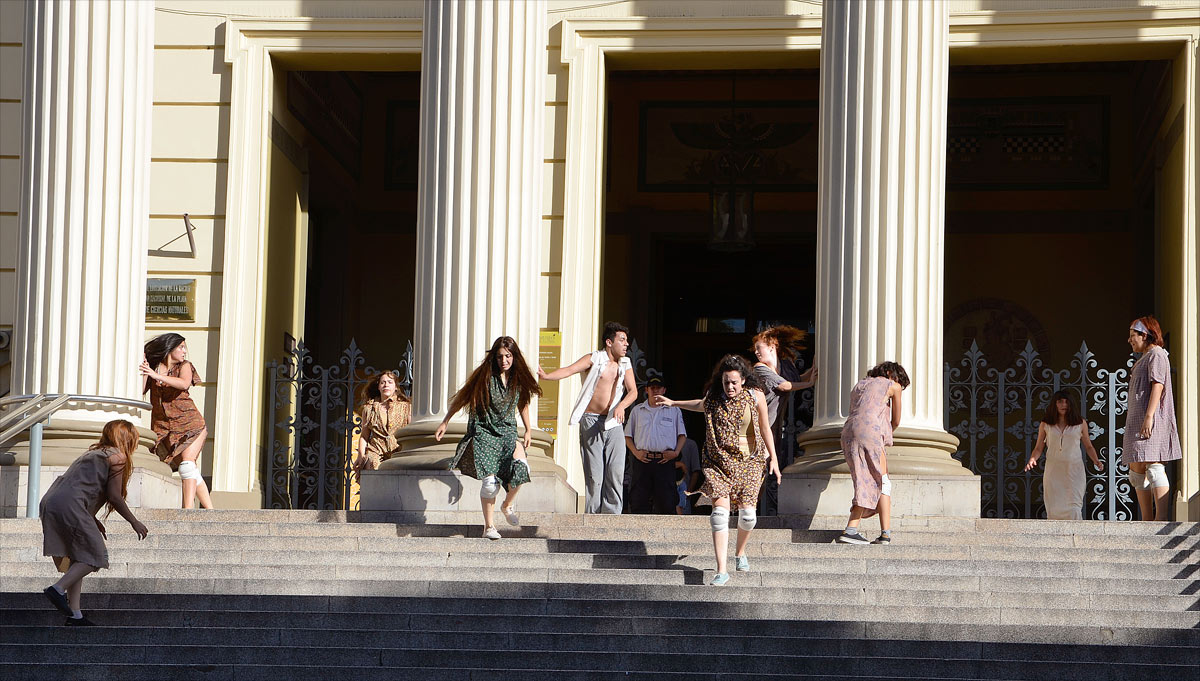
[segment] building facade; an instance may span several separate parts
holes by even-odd
[[[1124,367],[1127,321],[1153,312],[1168,334],[1184,460],[1173,469],[1175,518],[1200,519],[1200,353],[1196,87],[1200,5],[1194,0],[980,0],[679,2],[672,0],[474,2],[160,1],[0,3],[0,272],[1,394],[70,393],[137,398],[141,343],[164,330],[181,332],[206,383],[192,391],[211,428],[203,469],[220,504],[259,507],[269,495],[265,460],[278,414],[268,396],[267,366],[302,342],[316,364],[336,365],[351,340],[376,368],[398,367],[411,340],[414,418],[405,449],[436,454],[429,437],[452,395],[497,335],[513,335],[532,361],[570,361],[596,348],[605,319],[625,320],[649,364],[664,369],[682,393],[697,393],[716,355],[744,347],[756,328],[780,321],[810,327],[820,376],[804,446],[813,459],[791,471],[794,485],[836,441],[852,384],[875,361],[900,360],[914,377],[895,456],[900,471],[937,481],[961,475],[945,416],[944,369],[974,340],[1005,367],[1026,343],[1059,369],[1085,341],[1103,366]],[[538,405],[539,423],[557,437],[539,440],[567,484],[579,490],[582,474],[568,414],[580,384],[566,381]],[[87,433],[115,411],[81,403],[48,425],[51,432]]]

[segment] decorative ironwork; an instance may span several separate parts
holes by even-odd
[[[1125,466],[1120,463],[1120,437],[1124,431],[1123,417],[1118,427],[1118,417],[1125,414],[1131,358],[1123,369],[1102,369],[1084,342],[1066,369],[1055,371],[1046,367],[1029,341],[1008,369],[992,368],[974,341],[956,366],[944,365],[944,417],[948,430],[960,439],[960,448],[953,456],[981,477],[981,506],[983,517],[1014,518],[1045,518],[1041,472],[1023,470],[1036,442],[1040,417],[1054,392],[1063,389],[1073,391],[1079,401],[1081,414],[1090,423],[1090,434],[1105,467],[1104,471],[1096,471],[1088,464],[1083,517],[1098,520],[1131,520],[1134,506]]]
[[[303,341],[297,342],[284,358],[267,363],[268,415],[270,426],[265,435],[265,483],[269,490],[267,507],[279,509],[348,509],[352,496],[351,455],[355,435],[361,425],[356,411],[365,400],[365,386],[378,371],[367,364],[361,350],[353,339],[337,364],[326,367],[316,365]],[[409,342],[395,372],[400,389],[411,392],[413,346]]]

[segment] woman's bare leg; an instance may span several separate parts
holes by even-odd
[[[1154,487],[1148,495],[1152,493],[1154,501],[1154,520],[1164,522],[1168,520],[1169,510],[1168,502],[1169,498],[1169,486]]]
[[[726,574],[726,569],[728,545],[728,529],[712,533],[718,574]],[[721,498],[713,499],[713,508],[720,507],[728,510],[730,507],[730,500],[727,496]]]
[[[506,493],[506,496],[501,505],[502,511],[507,512],[512,512],[515,499],[520,489],[520,486],[510,486]],[[514,453],[514,466],[519,465],[515,462],[519,462],[528,469],[527,454],[521,442],[517,442]]]
[[[213,508],[209,490],[203,478],[192,480],[183,480],[183,499],[182,508],[187,509],[192,508],[193,498],[198,498],[201,507],[205,509]],[[181,455],[181,461],[187,461],[196,462],[201,452],[207,437],[207,429],[204,429],[187,447]]]
[[[735,556],[739,557],[744,555],[752,530],[743,530],[739,526],[736,539],[736,549]]]
[[[878,514],[881,530],[885,532],[890,530],[890,522],[891,500],[890,495],[881,495],[876,509]]]
[[[857,505],[852,505],[847,527],[853,528],[857,529],[861,520],[865,513],[866,509]]]
[[[66,593],[71,608],[77,611],[82,610],[80,606],[82,581],[84,577],[96,570],[93,566],[82,563],[73,562],[57,583],[53,585],[58,590]]]
[[[1141,520],[1150,520],[1156,518],[1153,496],[1150,490],[1144,490],[1139,488],[1134,490],[1137,496]],[[1128,465],[1131,471],[1141,474],[1145,474],[1147,467],[1146,462],[1132,462]]]
[[[486,498],[481,496],[481,504],[485,530],[494,527],[494,516],[495,498]]]

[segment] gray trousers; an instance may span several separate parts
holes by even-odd
[[[606,430],[603,426],[608,416],[589,413],[584,413],[579,423],[580,441],[586,491],[585,513],[621,514],[622,510],[623,484],[626,449],[624,429],[619,427]]]

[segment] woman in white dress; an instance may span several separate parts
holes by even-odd
[[[1024,471],[1034,469],[1044,449],[1046,453],[1046,467],[1043,479],[1045,505],[1048,519],[1057,520],[1081,520],[1085,492],[1086,478],[1082,455],[1084,449],[1096,469],[1104,470],[1089,436],[1089,424],[1080,415],[1074,400],[1068,391],[1061,390],[1054,393],[1040,422],[1037,442]]]

